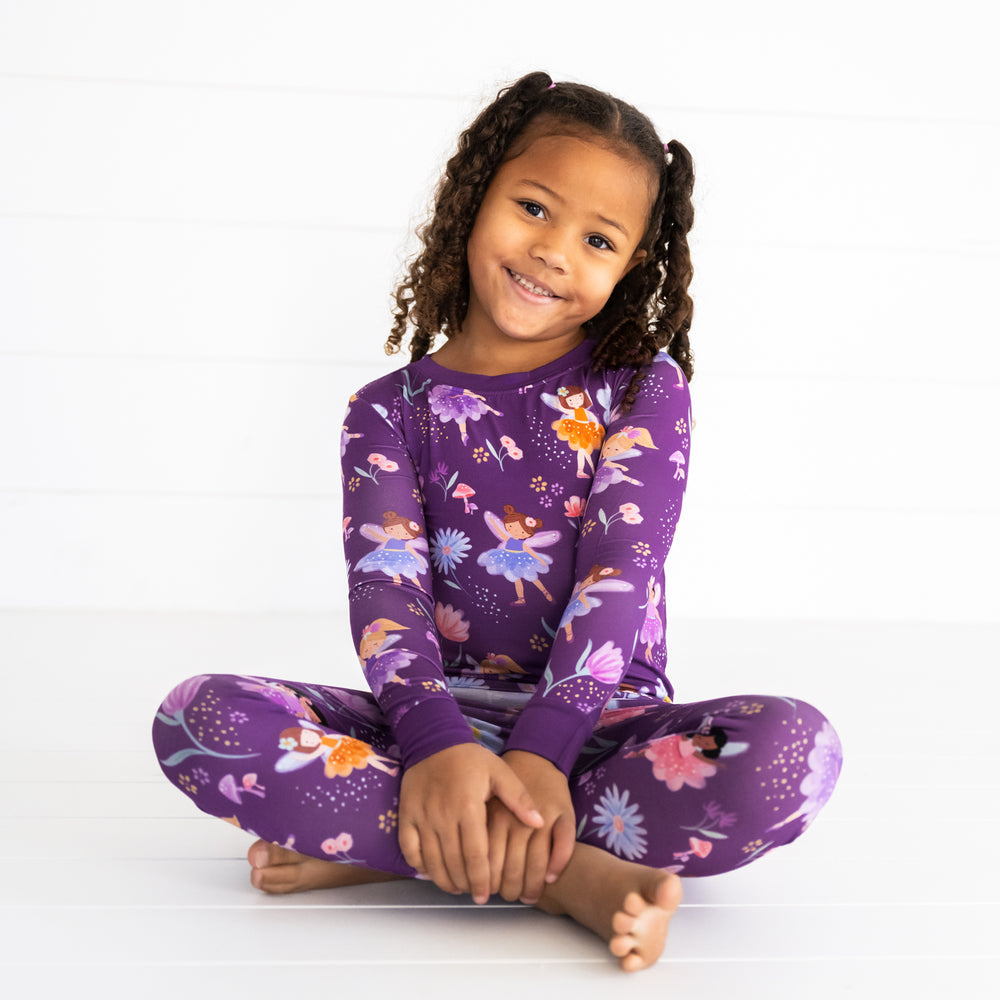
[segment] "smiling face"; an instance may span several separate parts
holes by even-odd
[[[564,135],[543,135],[529,142],[523,152],[502,164],[491,182],[475,220],[467,248],[471,298],[460,336],[479,350],[513,350],[520,356],[533,353],[556,358],[583,340],[581,326],[601,310],[619,280],[646,255],[638,247],[646,228],[655,184],[647,167],[596,142]]]

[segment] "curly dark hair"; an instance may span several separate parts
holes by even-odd
[[[546,73],[534,71],[504,89],[459,137],[457,152],[450,158],[436,192],[430,220],[416,231],[423,245],[395,292],[395,319],[385,347],[387,355],[398,351],[409,324],[413,328],[409,346],[413,362],[426,355],[439,331],[449,338],[460,329],[469,305],[468,241],[485,193],[499,166],[541,135],[566,135],[596,139],[627,156],[645,161],[659,182],[647,229],[639,246],[647,256],[620,280],[602,310],[584,325],[588,336],[597,342],[591,359],[595,369],[648,366],[657,352],[665,347],[690,380],[693,368],[688,336],[694,306],[687,290],[693,273],[686,236],[693,223],[693,162],[687,149],[675,140],[664,145],[649,119],[635,108],[606,93],[578,83],[554,83]],[[637,373],[624,400],[626,409],[633,403],[642,377]]]

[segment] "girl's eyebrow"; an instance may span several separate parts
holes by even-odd
[[[520,181],[520,183],[532,186],[543,191],[560,203],[564,203],[565,199],[553,190],[540,182],[530,179],[525,178]],[[622,224],[599,214],[595,216],[603,223],[620,231],[627,239],[630,238],[627,228]]]

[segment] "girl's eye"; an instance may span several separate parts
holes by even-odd
[[[602,236],[595,234],[586,237],[588,245],[600,250],[613,250],[614,248],[608,240]]]
[[[536,218],[541,218],[544,214],[544,209],[539,204],[529,201],[522,201],[520,204],[528,214]]]

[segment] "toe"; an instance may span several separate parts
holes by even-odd
[[[636,917],[620,910],[615,912],[612,918],[612,930],[616,935],[625,934],[629,934],[634,930],[636,922]]]
[[[625,897],[622,906],[623,911],[627,914],[633,917],[638,917],[648,905],[647,901],[637,892],[631,890]]]
[[[636,947],[637,943],[635,939],[627,934],[620,934],[612,937],[609,941],[609,949],[614,956],[620,958],[626,956]]]

